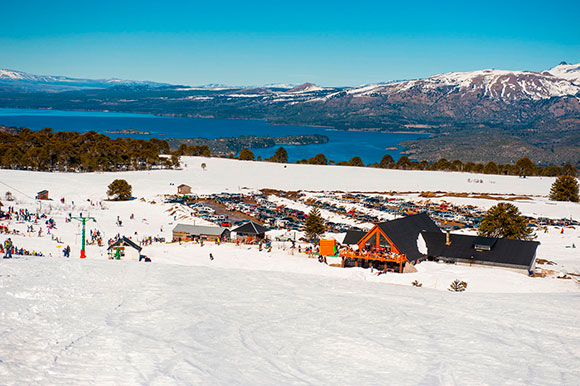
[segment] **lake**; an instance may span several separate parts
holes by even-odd
[[[323,153],[328,159],[336,162],[348,160],[354,156],[360,156],[365,163],[378,162],[386,154],[390,154],[395,160],[399,158],[401,149],[398,145],[402,141],[426,137],[426,134],[408,133],[387,133],[331,130],[327,128],[291,125],[271,125],[264,121],[254,120],[235,120],[161,117],[148,114],[66,111],[34,109],[20,109],[0,108],[0,125],[26,127],[34,130],[38,130],[49,127],[56,131],[70,131],[85,132],[93,130],[112,138],[129,137],[140,139],[161,138],[182,138],[201,137],[209,139],[254,135],[275,137],[279,136],[313,134],[327,135],[329,143],[300,146],[285,146],[291,162]],[[150,132],[152,135],[135,135],[106,133],[105,131],[131,129]],[[252,149],[256,156],[270,157],[277,148]],[[397,150],[385,150],[389,147],[397,147]]]

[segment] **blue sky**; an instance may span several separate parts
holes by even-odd
[[[423,77],[442,72],[495,68],[536,71],[549,68],[564,60],[574,64],[580,62],[580,1],[487,1],[483,2],[457,1],[258,1],[105,1],[50,1],[7,2],[1,6],[3,15],[0,33],[0,67],[36,73],[96,78],[112,77],[195,85],[213,83],[236,85],[253,85],[282,82],[299,84],[308,81],[323,85],[357,85],[372,82]]]

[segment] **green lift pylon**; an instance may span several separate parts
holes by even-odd
[[[85,245],[85,233],[86,221],[88,220],[97,221],[92,217],[84,217],[80,216],[78,217],[70,217],[73,219],[80,221],[82,224],[82,248],[80,253],[80,257],[81,259],[86,258]]]

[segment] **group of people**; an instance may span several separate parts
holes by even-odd
[[[0,251],[4,256],[2,257],[5,259],[9,259],[13,257],[13,255],[30,256],[44,256],[41,252],[34,251],[30,251],[23,248],[19,248],[13,245],[11,238],[7,238],[2,245],[2,249]]]

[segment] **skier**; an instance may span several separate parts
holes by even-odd
[[[209,255],[210,261],[213,261],[214,259],[213,255],[212,254],[211,252]]]
[[[12,249],[13,245],[11,240],[9,237],[4,243],[5,256],[4,257],[5,259],[12,258]]]

